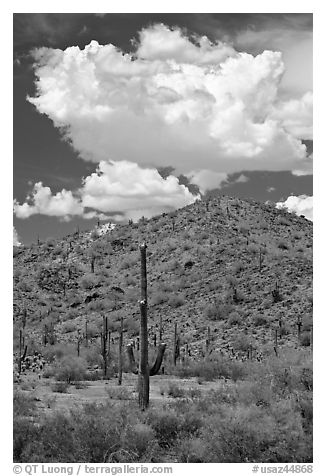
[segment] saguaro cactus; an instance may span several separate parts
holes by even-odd
[[[107,316],[103,317],[103,332],[101,332],[101,352],[103,360],[103,364],[104,376],[105,378],[107,375],[107,366],[108,354],[107,350],[108,332],[108,327]]]
[[[18,372],[20,375],[21,371],[21,365],[25,358],[27,353],[27,345],[25,346],[23,354],[22,353],[22,348],[24,347],[24,343],[23,332],[24,331],[20,330],[19,341],[19,347],[18,366]]]
[[[146,257],[146,243],[140,244],[141,272],[141,298],[139,303],[140,305],[140,351],[139,368],[138,381],[139,403],[141,410],[145,410],[149,404],[149,378],[148,355],[148,341],[147,318],[147,280]]]
[[[297,321],[296,325],[297,323],[298,339],[298,340],[300,344],[301,331],[302,325],[302,321],[300,317],[297,318]]]
[[[206,354],[209,354],[210,352],[210,343],[211,339],[210,332],[210,328],[208,325],[207,330],[206,347]]]
[[[278,329],[275,329],[275,334],[274,349],[276,357],[278,357]]]
[[[173,361],[175,367],[177,363],[177,360],[180,356],[180,340],[177,331],[177,323],[175,323],[174,336],[174,340],[173,357]]]
[[[272,291],[272,295],[273,297],[274,303],[280,302],[282,299],[279,289],[279,285],[278,280],[276,280],[275,287]]]
[[[161,314],[160,316],[159,331],[159,342],[162,342],[163,331],[162,316]]]
[[[259,272],[261,272],[262,268],[263,260],[263,256],[261,246],[259,249]]]
[[[118,367],[118,385],[121,385],[122,381],[122,355],[123,337],[123,319],[121,316],[121,324],[119,338],[119,348]]]

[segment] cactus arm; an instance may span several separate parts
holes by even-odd
[[[133,374],[134,373],[136,375],[138,374],[138,370],[137,368],[135,359],[132,346],[133,345],[129,344],[127,346],[127,354],[129,363],[129,367]]]
[[[164,343],[160,343],[158,349],[158,351],[156,359],[154,365],[151,367],[150,372],[150,376],[152,376],[157,375],[157,374],[159,371],[163,360],[164,354],[166,348],[166,344]]]
[[[24,349],[24,352],[22,356],[21,357],[21,361],[24,361],[26,357],[27,351],[27,344]]]

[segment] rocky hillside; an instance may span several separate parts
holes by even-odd
[[[312,222],[277,208],[273,205],[223,196],[206,202],[200,201],[177,211],[137,223],[96,230],[86,233],[76,233],[59,240],[52,239],[27,247],[14,248],[14,339],[16,343],[18,330],[26,321],[25,334],[31,346],[42,342],[45,327],[53,329],[57,342],[77,342],[78,334],[85,331],[86,319],[88,336],[96,341],[102,328],[102,316],[108,316],[110,328],[113,332],[119,328],[120,317],[124,317],[125,343],[138,335],[140,265],[138,244],[145,240],[148,246],[148,286],[150,339],[153,344],[154,334],[158,337],[159,321],[163,321],[163,338],[170,350],[176,321],[183,346],[187,343],[193,355],[201,354],[206,342],[209,327],[210,348],[218,350],[232,348],[245,353],[250,342],[257,351],[263,352],[273,345],[273,328],[281,329],[280,345],[298,346],[297,321],[302,321],[300,345],[309,345],[312,320]]]

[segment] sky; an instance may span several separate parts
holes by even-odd
[[[214,196],[220,194],[274,201],[312,220],[312,155],[312,14],[196,14],[83,14],[14,14],[13,96],[14,168],[14,242],[27,244],[51,237],[62,237],[78,228],[91,229],[98,220],[120,222],[145,216],[149,217],[190,204],[205,194]]]

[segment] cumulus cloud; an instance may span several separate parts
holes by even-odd
[[[14,202],[14,212],[18,218],[27,218],[32,215],[41,214],[55,216],[68,220],[75,215],[88,219],[97,218],[101,220],[110,219],[117,221],[123,221],[130,218],[136,220],[143,216],[149,217],[187,205],[201,198],[190,193],[187,187],[180,184],[176,177],[170,176],[164,179],[156,169],[144,169],[134,163],[125,161],[108,163],[101,161],[95,172],[83,179],[81,187],[73,192],[64,190],[53,195],[49,187],[44,187],[41,182],[35,184],[32,192],[25,203],[21,204]]]
[[[53,196],[50,187],[43,186],[42,182],[38,182],[34,186],[32,193],[27,197],[27,201],[21,205],[15,200],[14,203],[14,212],[17,218],[26,219],[33,215],[39,214],[51,216],[63,217],[68,217],[74,215],[79,215],[82,213],[83,209],[78,198],[74,197],[71,191],[67,191],[64,189]]]
[[[290,211],[294,212],[298,215],[304,215],[308,219],[312,221],[313,219],[313,196],[301,195],[299,196],[290,196],[283,202],[277,202],[276,205],[277,208],[285,208]]]
[[[201,193],[205,193],[208,190],[217,189],[215,188],[220,188],[222,182],[227,179],[227,173],[220,173],[205,169],[204,170],[192,171],[186,176],[192,184],[198,185]]]
[[[13,246],[21,246],[22,243],[21,243],[17,232],[14,226],[13,228]]]
[[[232,46],[221,42],[213,43],[205,36],[193,36],[193,39],[196,43],[189,41],[188,37],[178,28],[172,29],[163,24],[157,24],[150,27],[142,29],[139,35],[139,42],[137,52],[139,58],[150,60],[174,60],[179,63],[187,63],[203,65],[208,64],[218,64],[230,57],[236,55],[236,52]]]
[[[164,180],[156,169],[144,169],[133,163],[125,161],[108,163],[103,161],[98,166],[97,171],[84,179],[82,189],[80,190],[83,206],[94,208],[103,212],[109,212],[118,211],[128,218],[137,219],[143,216],[153,216],[159,213],[181,207],[194,202],[197,197],[191,194],[185,185],[180,185],[178,179],[170,175]]]
[[[307,148],[296,138],[300,130],[309,133],[309,114],[305,112],[302,121],[295,114],[301,103],[278,102],[279,85],[285,70],[280,52],[266,51],[256,56],[237,52],[226,43],[212,43],[205,37],[189,38],[178,28],[170,29],[160,24],[141,30],[134,54],[125,54],[112,44],[100,45],[94,40],[82,50],[78,47],[70,47],[65,50],[41,48],[34,51],[37,95],[29,100],[39,112],[47,115],[57,127],[62,128],[66,137],[83,159],[97,162],[108,161],[108,157],[153,167],[159,166],[167,161],[180,172],[187,173],[198,169],[198,160],[202,168],[220,173],[257,169],[274,170],[299,169]],[[311,95],[303,100],[303,109],[309,111]]]
[[[299,139],[313,139],[313,133],[312,129],[313,125],[313,98],[311,92],[307,92],[299,99],[293,99],[282,102],[275,107],[272,117],[280,121],[285,130],[289,132],[293,136]]]

